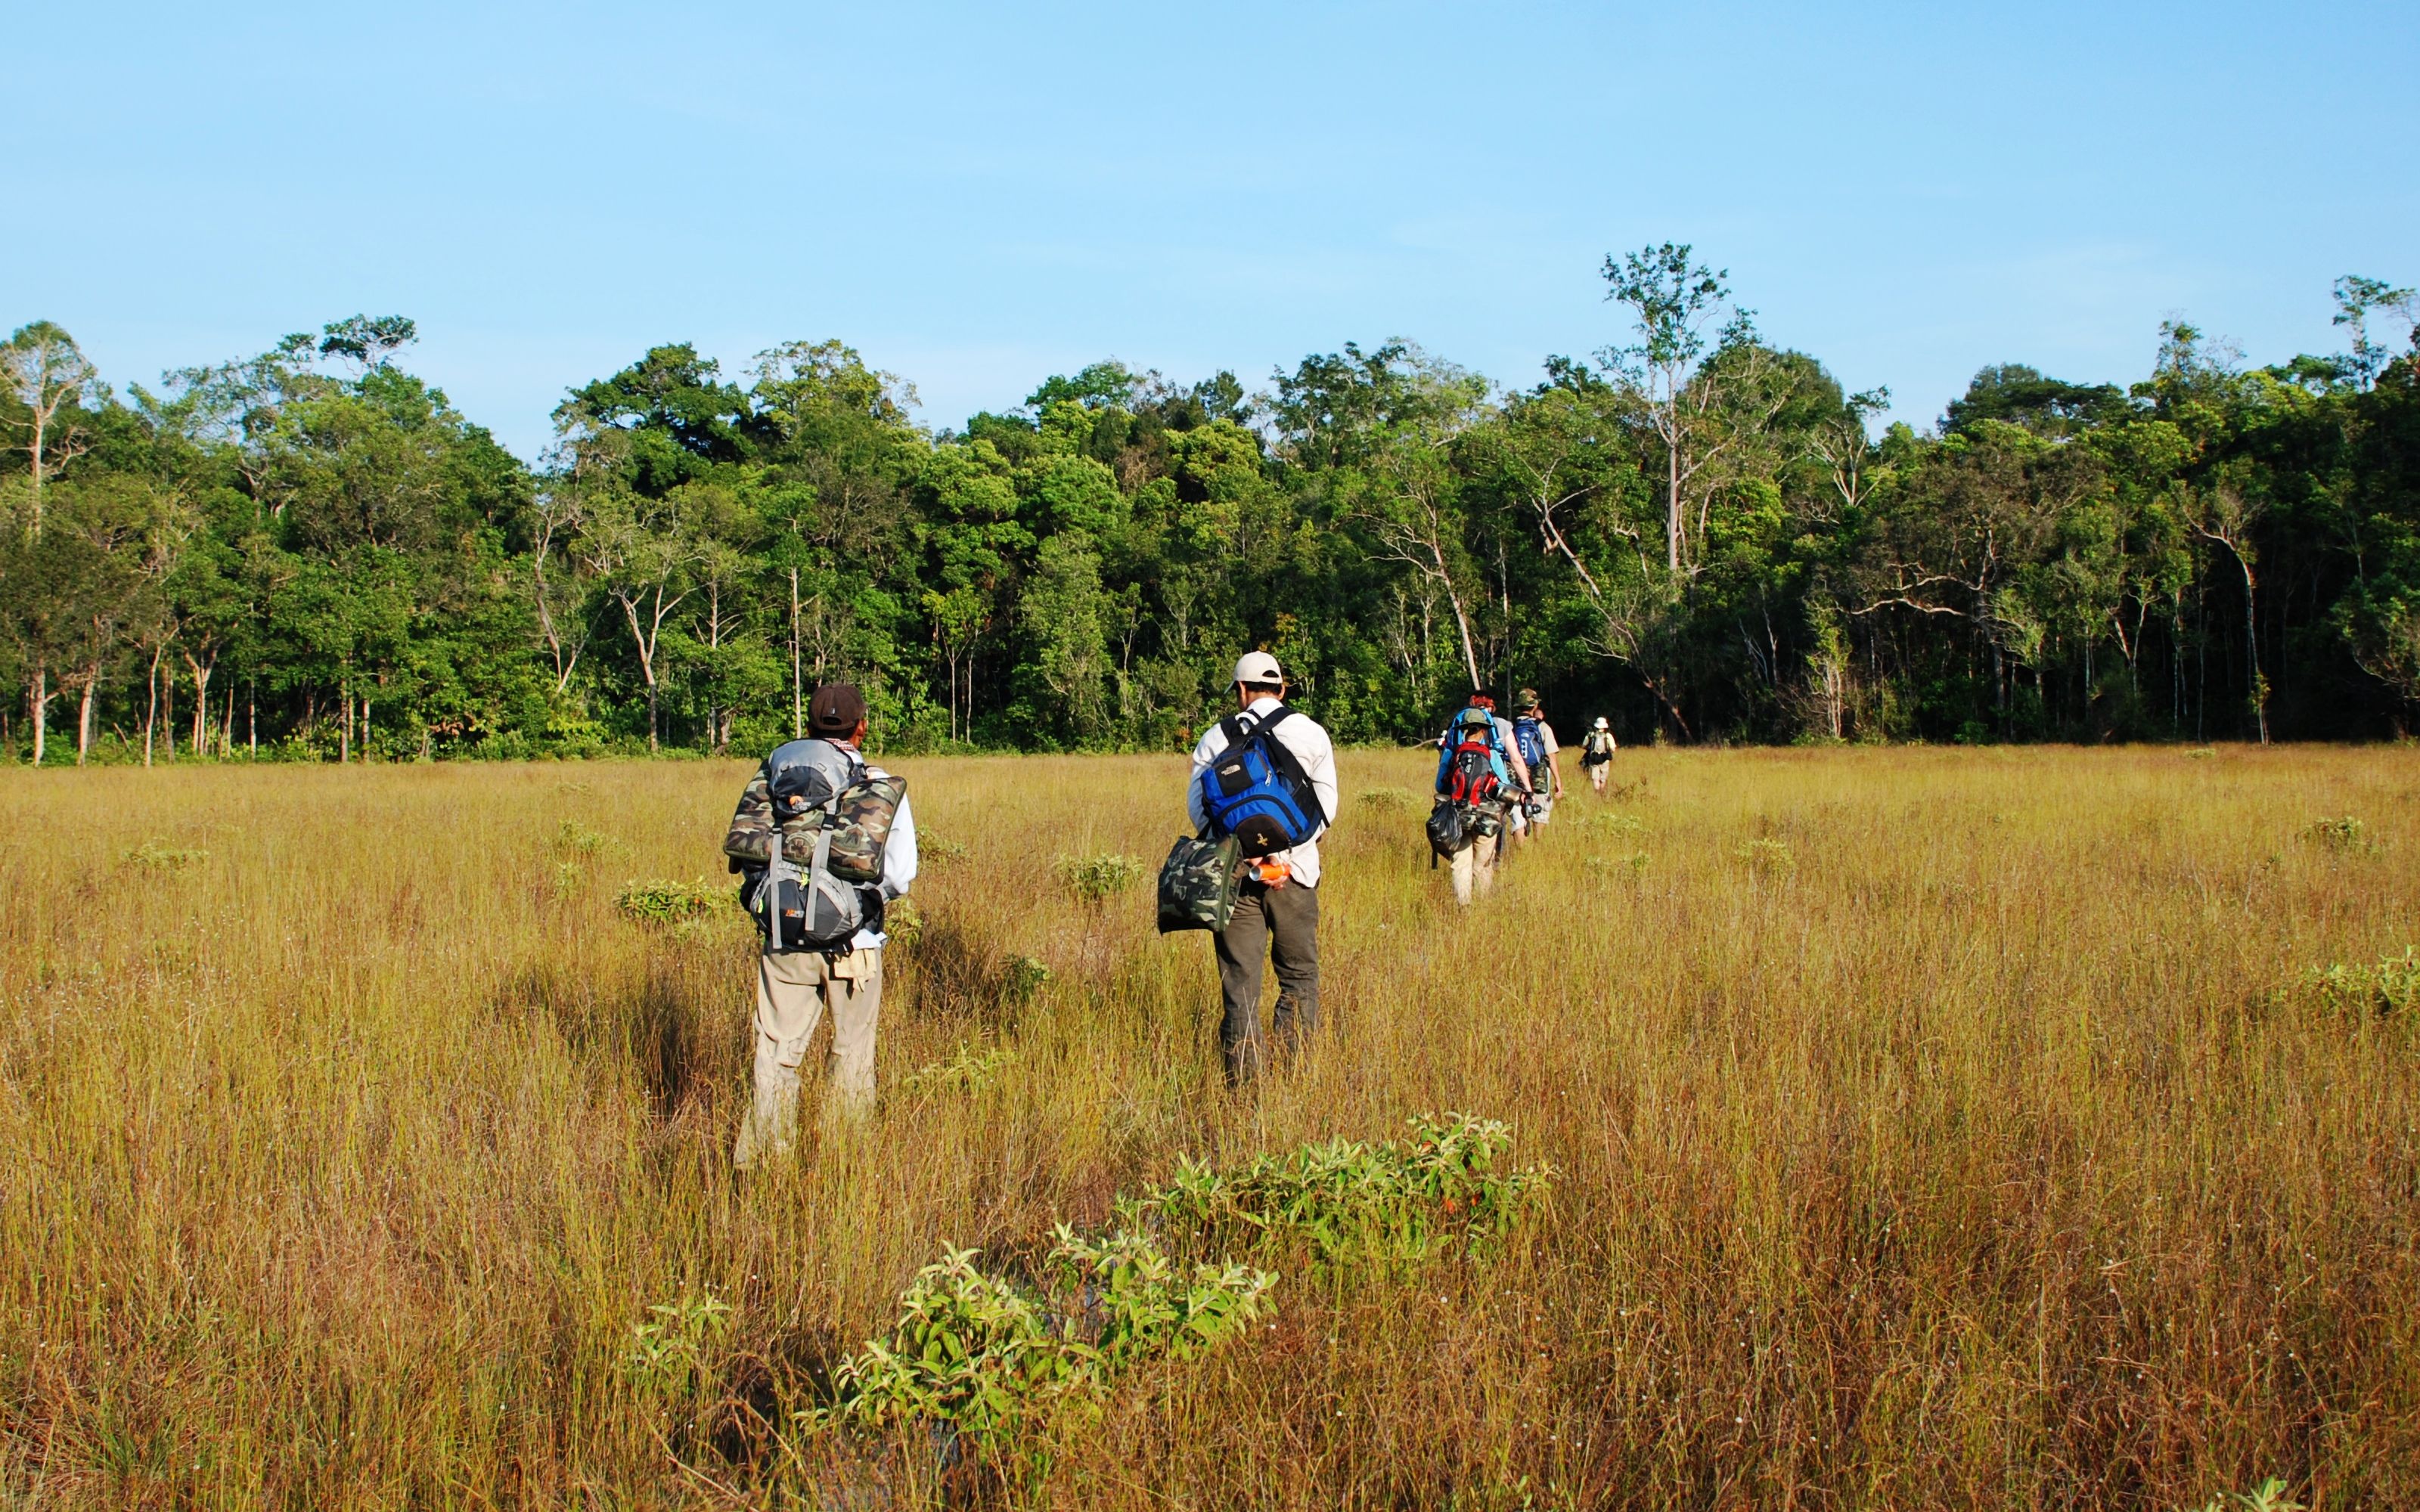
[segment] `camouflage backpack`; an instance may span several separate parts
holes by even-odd
[[[734,869],[745,874],[742,901],[764,925],[768,950],[833,949],[844,946],[861,929],[879,928],[884,852],[906,788],[905,779],[870,770],[853,752],[826,740],[800,740],[777,748],[752,779],[735,813],[724,848]]]
[[[1157,927],[1160,933],[1195,929],[1224,931],[1232,915],[1241,872],[1239,841],[1232,835],[1218,839],[1183,837],[1175,842],[1158,876]]]

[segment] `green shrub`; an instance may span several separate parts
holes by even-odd
[[[1793,855],[1788,843],[1778,839],[1756,839],[1742,846],[1738,854],[1753,870],[1765,874],[1787,874],[1794,872],[1795,863]]]
[[[2384,1017],[2411,1012],[2420,1002],[2420,949],[2409,948],[2401,957],[2383,958],[2372,966],[2336,964],[2306,971],[2302,985],[2323,1006],[2341,1013]]]
[[[905,1077],[899,1084],[901,1093],[910,1097],[927,1097],[949,1092],[975,1093],[986,1088],[997,1080],[1001,1072],[1017,1059],[1016,1052],[1003,1046],[978,1050],[976,1042],[961,1045],[950,1060],[931,1063]]]
[[[1037,958],[1026,955],[1011,956],[1004,964],[1001,979],[1002,994],[1011,1004],[1021,1006],[1030,1003],[1052,976],[1050,968]]]
[[[1197,1265],[1185,1275],[1150,1239],[1122,1232],[1090,1242],[1063,1226],[1043,1271],[1049,1291],[1034,1291],[977,1270],[974,1250],[954,1248],[920,1272],[901,1302],[901,1316],[886,1340],[873,1340],[835,1370],[833,1405],[799,1414],[800,1425],[814,1431],[839,1426],[872,1427],[919,1421],[944,1423],[982,1446],[998,1447],[1030,1422],[1068,1401],[1095,1404],[1124,1369],[1151,1360],[1181,1360],[1218,1345],[1258,1314],[1273,1276],[1239,1266]]]
[[[945,867],[966,861],[970,853],[966,845],[920,829],[917,838],[917,849],[920,867]]]
[[[2338,854],[2373,854],[2381,848],[2373,831],[2364,821],[2352,814],[2338,817],[2319,819],[2307,825],[2302,833],[2305,841]]]
[[[1063,885],[1078,902],[1097,904],[1134,887],[1144,877],[1146,869],[1140,860],[1122,854],[1103,854],[1081,857],[1063,856],[1056,859],[1056,872]]]
[[[1421,1258],[1441,1246],[1475,1253],[1509,1228],[1526,1208],[1551,1187],[1556,1172],[1544,1165],[1500,1172],[1496,1165],[1512,1137],[1508,1124],[1450,1113],[1407,1119],[1415,1136],[1407,1143],[1341,1140],[1305,1146],[1284,1156],[1264,1156],[1241,1168],[1224,1173],[1187,1161],[1169,1183],[1133,1204],[1134,1218],[1159,1224],[1191,1246],[1294,1236],[1305,1239],[1330,1262],[1364,1257]]]
[[[669,881],[628,881],[616,895],[615,903],[626,915],[644,922],[665,925],[677,925],[737,906],[729,890],[700,878],[690,883]]]
[[[142,845],[123,851],[120,857],[123,862],[163,872],[176,872],[207,859],[209,853],[204,849],[169,847],[156,838],[146,841]]]
[[[1411,790],[1400,787],[1385,787],[1362,791],[1357,796],[1357,803],[1376,815],[1387,816],[1407,813],[1419,806],[1420,800]]]

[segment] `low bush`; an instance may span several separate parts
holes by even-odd
[[[1056,871],[1063,887],[1079,903],[1097,904],[1134,887],[1144,877],[1146,870],[1141,860],[1121,854],[1103,854],[1085,856],[1061,856],[1056,862]]]
[[[1550,1188],[1556,1173],[1548,1165],[1499,1171],[1497,1162],[1512,1141],[1508,1124],[1452,1113],[1408,1119],[1414,1137],[1407,1142],[1327,1141],[1223,1172],[1187,1162],[1169,1182],[1131,1205],[1130,1222],[1158,1226],[1184,1250],[1252,1243],[1287,1235],[1307,1240],[1328,1263],[1373,1257],[1418,1259],[1442,1247],[1475,1253],[1507,1230],[1522,1212]]]
[[[2410,1013],[2420,1001],[2420,948],[2408,948],[2402,956],[2383,958],[2373,965],[2333,964],[2306,972],[2301,984],[2322,1006],[2340,1013],[2383,1017]]]
[[[615,898],[616,906],[632,918],[652,924],[677,925],[737,906],[730,889],[700,878],[690,883],[659,880],[627,882]]]

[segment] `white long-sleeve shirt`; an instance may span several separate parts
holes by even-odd
[[[914,822],[909,798],[904,792],[884,846],[883,875],[878,888],[886,902],[906,895],[918,872],[918,856]],[[850,941],[854,949],[879,949],[887,944],[887,933],[861,929]],[[890,774],[868,764],[865,770],[872,777],[886,777]]]
[[[1340,809],[1332,741],[1323,727],[1297,709],[1274,730],[1274,737],[1292,753],[1311,785],[1322,811],[1321,832],[1333,824]],[[1206,730],[1194,750],[1187,793],[1187,818],[1197,831],[1206,821],[1201,799],[1201,775],[1229,746],[1222,720]],[[1306,887],[1317,887],[1321,873],[1317,833],[1311,840],[1268,857],[1287,866],[1294,880]],[[1259,719],[1280,705],[1278,698],[1265,695],[1254,700],[1244,712]]]

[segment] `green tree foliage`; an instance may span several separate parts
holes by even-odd
[[[2410,290],[2353,276],[2335,287],[2348,350],[2252,368],[2185,323],[2165,327],[2154,370],[2133,386],[2069,382],[2014,362],[1985,366],[1933,428],[1876,427],[1887,393],[1848,393],[1814,358],[1768,344],[1720,272],[1672,243],[1606,259],[1608,301],[1633,326],[1590,363],[1552,356],[1533,387],[1508,391],[1399,339],[1310,355],[1253,394],[1230,372],[1185,385],[1112,360],[1040,381],[1020,407],[935,432],[917,423],[914,390],[838,341],[783,343],[737,378],[680,343],[566,393],[554,447],[534,466],[512,455],[406,366],[413,322],[356,316],[118,398],[55,324],[23,324],[0,352],[0,743],[22,759],[580,753],[614,748],[752,751],[797,733],[813,685],[845,675],[869,691],[880,741],[901,748],[1171,748],[1221,710],[1225,667],[1245,648],[1275,650],[1317,714],[1347,740],[1420,739],[1470,687],[1538,686],[1568,727],[1604,712],[1628,738],[1967,740],[2372,736],[2403,730],[2420,695],[2420,377]]]

